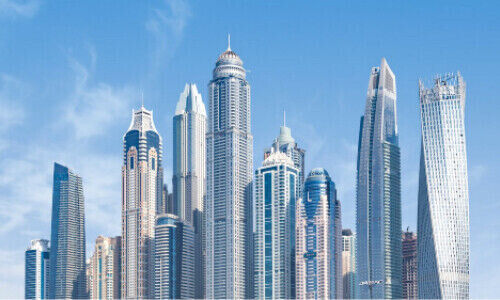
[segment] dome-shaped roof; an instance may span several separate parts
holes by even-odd
[[[330,177],[327,171],[323,168],[315,168],[311,170],[308,176],[308,177],[315,176],[323,176]]]
[[[268,166],[279,164],[286,164],[290,166],[294,166],[294,164],[291,158],[284,153],[280,152],[273,152],[267,157],[263,163],[263,167]]]
[[[234,64],[242,66],[244,64],[243,63],[240,57],[233,51],[229,48],[219,56],[217,60],[216,65],[227,64]]]

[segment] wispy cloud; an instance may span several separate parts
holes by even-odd
[[[0,0],[0,16],[21,17],[26,17],[28,18],[34,16],[38,11],[41,4],[40,0]]]
[[[164,67],[166,62],[173,56],[175,50],[178,46],[183,37],[184,32],[187,22],[191,15],[191,11],[187,1],[179,0],[166,0],[162,8],[156,8],[152,10],[151,16],[146,23],[146,29],[152,36],[154,44],[150,60],[150,70],[149,78],[157,76],[159,70],[160,70]]]

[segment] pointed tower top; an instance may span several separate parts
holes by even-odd
[[[144,108],[144,94],[141,88],[141,108]]]
[[[286,113],[284,108],[283,111],[283,127],[286,127]]]
[[[227,51],[231,51],[230,44],[230,33],[228,33],[228,46]]]

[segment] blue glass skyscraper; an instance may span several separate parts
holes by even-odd
[[[65,166],[55,163],[54,165],[51,237],[50,265],[49,278],[49,298],[54,299],[68,298],[79,299],[88,297],[86,290],[85,234],[84,198],[83,193],[82,178]]]
[[[372,68],[367,94],[365,113],[362,118],[359,139],[357,181],[356,226],[357,243],[356,264],[356,275],[359,298],[402,298],[401,269],[402,258],[401,249],[401,197],[400,174],[400,149],[398,143],[398,136],[396,110],[396,87],[395,76],[384,58],[379,66]]]
[[[50,264],[49,259],[49,240],[39,239],[41,240],[32,240],[30,245],[25,253],[25,299],[47,299],[49,296],[48,290],[49,274],[49,268]]]

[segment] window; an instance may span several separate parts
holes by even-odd
[[[152,160],[151,164],[152,170],[155,170],[155,158],[152,158]]]
[[[134,169],[134,157],[130,157],[130,168],[131,170]]]

